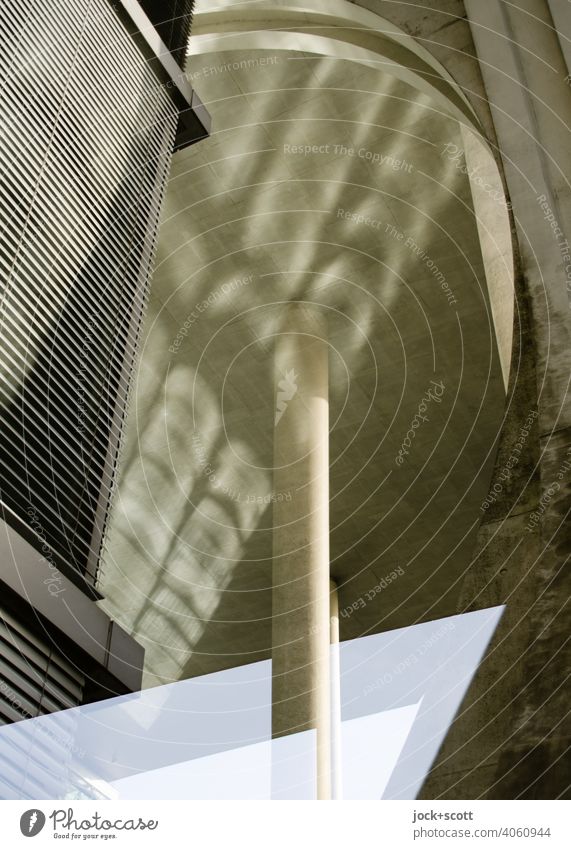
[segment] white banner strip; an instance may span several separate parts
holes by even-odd
[[[153,802],[73,801],[0,802],[0,823],[3,845],[13,847],[24,845],[42,846],[67,841],[63,845],[113,841],[112,846],[208,848],[243,847],[250,849],[303,849],[326,846],[330,849],[361,847],[365,849],[410,849],[414,847],[433,847],[437,849],[454,849],[461,847],[528,847],[556,849],[570,849],[569,824],[571,811],[567,801],[412,802],[402,801],[313,803],[309,802]]]

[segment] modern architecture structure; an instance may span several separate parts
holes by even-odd
[[[174,145],[185,146],[207,135],[209,118],[182,72],[193,3],[110,2],[103,0],[43,3],[17,0],[0,8],[0,29],[2,64],[0,157],[1,275],[2,296],[0,525],[1,653],[0,723],[13,722],[140,688],[142,652],[138,644],[96,605],[101,546],[115,474],[129,384],[148,292],[158,218]]]
[[[571,423],[569,406],[570,230],[571,13],[565,0],[400,2],[390,0],[200,1],[195,9],[184,80],[176,76],[187,35],[171,23],[192,10],[180,2],[166,23],[159,4],[145,3],[155,55],[129,104],[120,101],[121,122],[147,103],[146,135],[89,144],[91,181],[106,168],[127,169],[128,190],[119,179],[111,206],[85,208],[57,173],[62,215],[81,231],[72,248],[86,289],[63,296],[47,339],[40,334],[24,379],[9,391],[10,454],[3,492],[15,565],[46,540],[52,560],[33,564],[29,601],[45,620],[75,594],[85,600],[104,649],[95,680],[115,694],[143,686],[139,701],[115,701],[101,709],[110,740],[97,737],[95,712],[69,714],[106,755],[87,766],[115,792],[143,798],[145,773],[154,773],[153,792],[237,792],[209,782],[214,765],[237,763],[240,777],[264,768],[274,797],[364,795],[365,777],[379,775],[390,748],[398,765],[367,791],[385,798],[561,798],[569,795],[571,768],[567,685],[569,646],[564,617],[568,596]],[[68,381],[57,396],[57,426],[46,388],[67,367],[79,372],[86,355],[90,361],[81,389],[82,428],[59,434],[78,388]],[[133,57],[151,48],[133,6],[130,26],[108,13],[122,39],[119,66],[132,75]],[[150,251],[139,233],[152,234],[177,122],[178,127],[146,317],[142,318]],[[199,146],[182,147],[205,132],[204,106],[189,91],[197,85],[215,129]],[[84,223],[109,235],[100,254],[92,250]],[[105,314],[95,345],[87,328],[94,307]],[[124,405],[137,340],[141,340],[128,414]],[[383,753],[377,719],[384,712],[391,745]],[[19,306],[25,341],[39,335]],[[119,246],[141,245],[125,266]],[[124,443],[110,510],[119,437]],[[52,572],[69,581],[59,599]],[[45,264],[25,242],[22,257]],[[85,636],[67,634],[89,655]],[[85,323],[75,345],[76,315]],[[29,214],[23,234],[38,224]]]

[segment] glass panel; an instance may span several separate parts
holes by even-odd
[[[0,793],[4,798],[237,799],[312,799],[316,794],[314,730],[271,740],[271,661],[264,661],[13,724],[0,729]],[[415,798],[444,738],[504,610],[494,608],[345,642],[340,645],[341,710],[340,751],[337,755],[344,799]]]

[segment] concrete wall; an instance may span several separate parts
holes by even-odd
[[[472,564],[458,601],[459,612],[486,605],[506,604],[503,621],[424,787],[422,798],[567,798],[571,781],[570,724],[565,696],[570,657],[564,611],[569,592],[567,565],[571,543],[568,519],[571,496],[571,413],[568,397],[571,269],[566,240],[571,238],[569,197],[571,94],[565,35],[571,27],[569,4],[534,0],[523,0],[515,6],[498,0],[458,2],[431,4],[392,4],[371,0],[364,5],[399,24],[423,41],[466,89],[493,144],[497,141],[508,194],[513,205],[513,226],[519,253],[510,390],[492,485]],[[483,93],[489,99],[493,128],[487,119]]]

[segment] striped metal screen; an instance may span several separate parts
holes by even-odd
[[[0,4],[0,336],[0,495],[7,521],[24,523],[33,543],[71,573],[95,581],[100,544],[115,470],[119,436],[143,310],[160,203],[177,125],[177,109],[107,0],[13,0]]]

